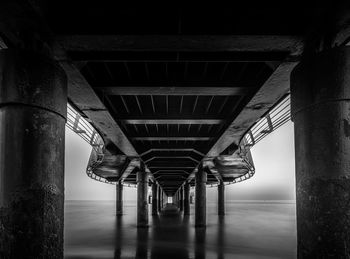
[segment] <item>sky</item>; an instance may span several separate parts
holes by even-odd
[[[255,174],[251,179],[235,184],[226,186],[226,200],[295,200],[295,181],[294,138],[293,123],[290,121],[254,145],[251,150],[255,166]],[[66,127],[65,179],[65,196],[66,200],[115,200],[115,186],[108,184],[98,182],[89,178],[86,174],[86,168],[89,158],[91,150],[90,145]],[[124,200],[136,200],[136,188],[124,187]],[[207,188],[207,201],[216,201],[217,197],[217,188]]]

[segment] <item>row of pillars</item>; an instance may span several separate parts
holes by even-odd
[[[148,227],[148,182],[148,175],[143,166],[141,166],[140,170],[137,174],[137,227]],[[206,188],[207,176],[205,171],[200,167],[196,174],[195,205],[195,227],[206,227]],[[173,197],[173,201],[185,215],[190,215],[190,184],[187,182],[180,187]],[[155,181],[152,185],[152,215],[158,215],[164,205],[164,197],[165,195],[160,186]],[[123,215],[123,185],[121,180],[116,183],[116,212],[117,216]],[[225,215],[225,205],[224,184],[221,180],[218,186],[218,215]]]
[[[0,51],[0,72],[1,76],[0,89],[0,258],[7,258],[49,258],[63,258],[64,173],[65,127],[67,100],[67,79],[65,73],[54,60],[34,52],[6,49]],[[334,48],[306,56],[293,71],[291,80],[292,117],[295,129],[297,223],[298,251],[298,258],[349,258],[350,251],[350,163],[350,47],[334,47]],[[206,177],[202,170],[198,170],[196,177],[196,225],[200,226],[205,225],[205,183]],[[138,175],[138,222],[144,224],[148,224],[147,203],[147,178],[141,171]]]
[[[144,170],[144,166],[141,166],[140,170],[137,173],[137,227],[148,227],[148,203],[149,205],[148,198],[148,173]],[[155,181],[152,185],[152,215],[158,215],[158,214],[164,206],[165,201],[164,201],[166,197],[161,187]],[[123,184],[121,180],[116,183],[116,215],[119,216],[123,215]]]

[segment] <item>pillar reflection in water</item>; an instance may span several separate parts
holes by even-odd
[[[116,227],[115,242],[115,246],[114,259],[120,259],[122,254],[123,238],[123,227],[122,229],[123,223],[123,217],[116,217]]]
[[[206,258],[206,251],[205,247],[206,235],[206,228],[195,228],[195,259],[201,259]]]
[[[223,216],[219,216],[218,219],[217,237],[217,258],[220,259],[224,259],[224,255],[225,239],[224,235],[225,221],[225,217]]]
[[[152,240],[151,257],[152,259],[163,258],[171,259],[172,258],[189,258],[188,246],[190,242],[188,235],[188,232],[190,227],[189,223],[189,219],[184,219],[178,211],[175,205],[168,205],[162,213],[160,217],[153,217],[152,234]]]
[[[137,244],[135,258],[148,258],[148,247],[149,229],[147,228],[137,228]]]

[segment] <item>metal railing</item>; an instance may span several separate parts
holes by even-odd
[[[94,152],[92,153],[96,154],[96,159],[94,163],[99,163],[103,160],[103,156],[104,142],[100,135],[89,122],[85,119],[69,104],[67,106],[67,119],[66,126],[78,135],[89,144],[91,145]],[[91,157],[90,158],[89,164],[87,168],[86,173],[89,177],[93,179],[104,183],[115,184],[114,182],[109,182],[105,179],[93,173],[92,166],[90,165]]]
[[[255,169],[252,158],[250,152],[250,148],[256,144],[260,141],[265,137],[277,129],[290,120],[291,116],[290,109],[290,95],[289,93],[281,99],[277,104],[255,123],[252,126],[244,135],[240,141],[239,148],[235,153],[235,155],[240,157],[245,163],[247,167],[247,173],[241,176],[236,178],[230,182],[225,182],[226,185],[238,183],[248,179],[252,177],[255,173]],[[218,186],[216,184],[211,184],[210,187]]]
[[[251,178],[255,173],[254,165],[251,157],[250,148],[256,144],[265,137],[277,129],[290,120],[290,94],[288,94],[280,101],[268,112],[255,123],[244,135],[241,139],[237,154],[246,162],[248,173],[236,178],[232,181],[225,184],[234,184]],[[86,172],[89,177],[97,181],[110,184],[115,184],[93,173],[93,168],[103,160],[104,141],[100,135],[89,122],[85,119],[68,103],[67,116],[67,121],[66,126],[81,137],[83,139],[92,146],[96,155],[92,162],[90,157],[89,165]],[[216,186],[214,183],[210,186]]]
[[[245,145],[253,146],[269,134],[290,120],[290,93],[279,102],[266,114],[252,126],[244,136],[241,141],[245,141],[246,143]]]

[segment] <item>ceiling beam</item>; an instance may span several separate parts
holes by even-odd
[[[94,87],[94,89],[102,92],[107,95],[159,95],[194,96],[192,95],[201,96],[240,96],[248,94],[252,92],[255,87],[238,87],[231,83],[220,83],[216,82],[210,83],[192,83],[188,84],[182,83],[171,84],[167,83],[161,84],[155,87],[153,83],[152,86],[145,86],[144,84],[139,86],[135,85],[129,86],[120,86]]]
[[[152,152],[162,152],[166,151],[175,152],[193,152],[201,156],[205,156],[204,154],[194,149],[190,148],[153,148],[144,152],[140,155],[141,157],[146,155]]]
[[[146,118],[142,119],[127,119],[119,120],[126,124],[176,124],[200,124],[213,125],[220,124],[225,122],[225,120],[221,119],[194,119],[180,119],[182,118],[174,119],[151,119]]]
[[[72,64],[66,61],[61,61],[60,64],[65,71],[68,78],[68,98],[79,110],[85,114],[96,129],[101,133],[104,140],[108,139],[118,147],[125,155],[135,157],[139,156],[135,149],[106,108],[99,99],[92,88],[76,67]]]
[[[176,169],[174,170],[181,169],[190,169],[192,170],[196,167],[194,166],[189,166],[191,167],[185,166],[150,166],[147,168],[152,169]]]
[[[209,141],[213,139],[212,137],[159,137],[156,136],[152,137],[133,137],[130,139],[137,141]]]
[[[238,145],[240,140],[248,129],[260,118],[267,112],[289,91],[290,81],[290,74],[294,67],[296,66],[297,62],[284,62],[279,66],[244,108],[213,146],[208,153],[206,157],[214,157],[219,155],[232,144]]]
[[[191,160],[197,163],[199,163],[199,161],[195,159],[190,156],[154,156],[144,162],[147,163],[153,160],[160,159],[171,159],[169,160],[175,159],[179,159],[183,160],[186,159]]]
[[[97,51],[156,51],[179,52],[245,52],[287,52],[294,56],[302,54],[303,44],[301,37],[294,36],[270,35],[63,35],[55,37],[55,41],[67,51],[78,51],[82,52]]]

